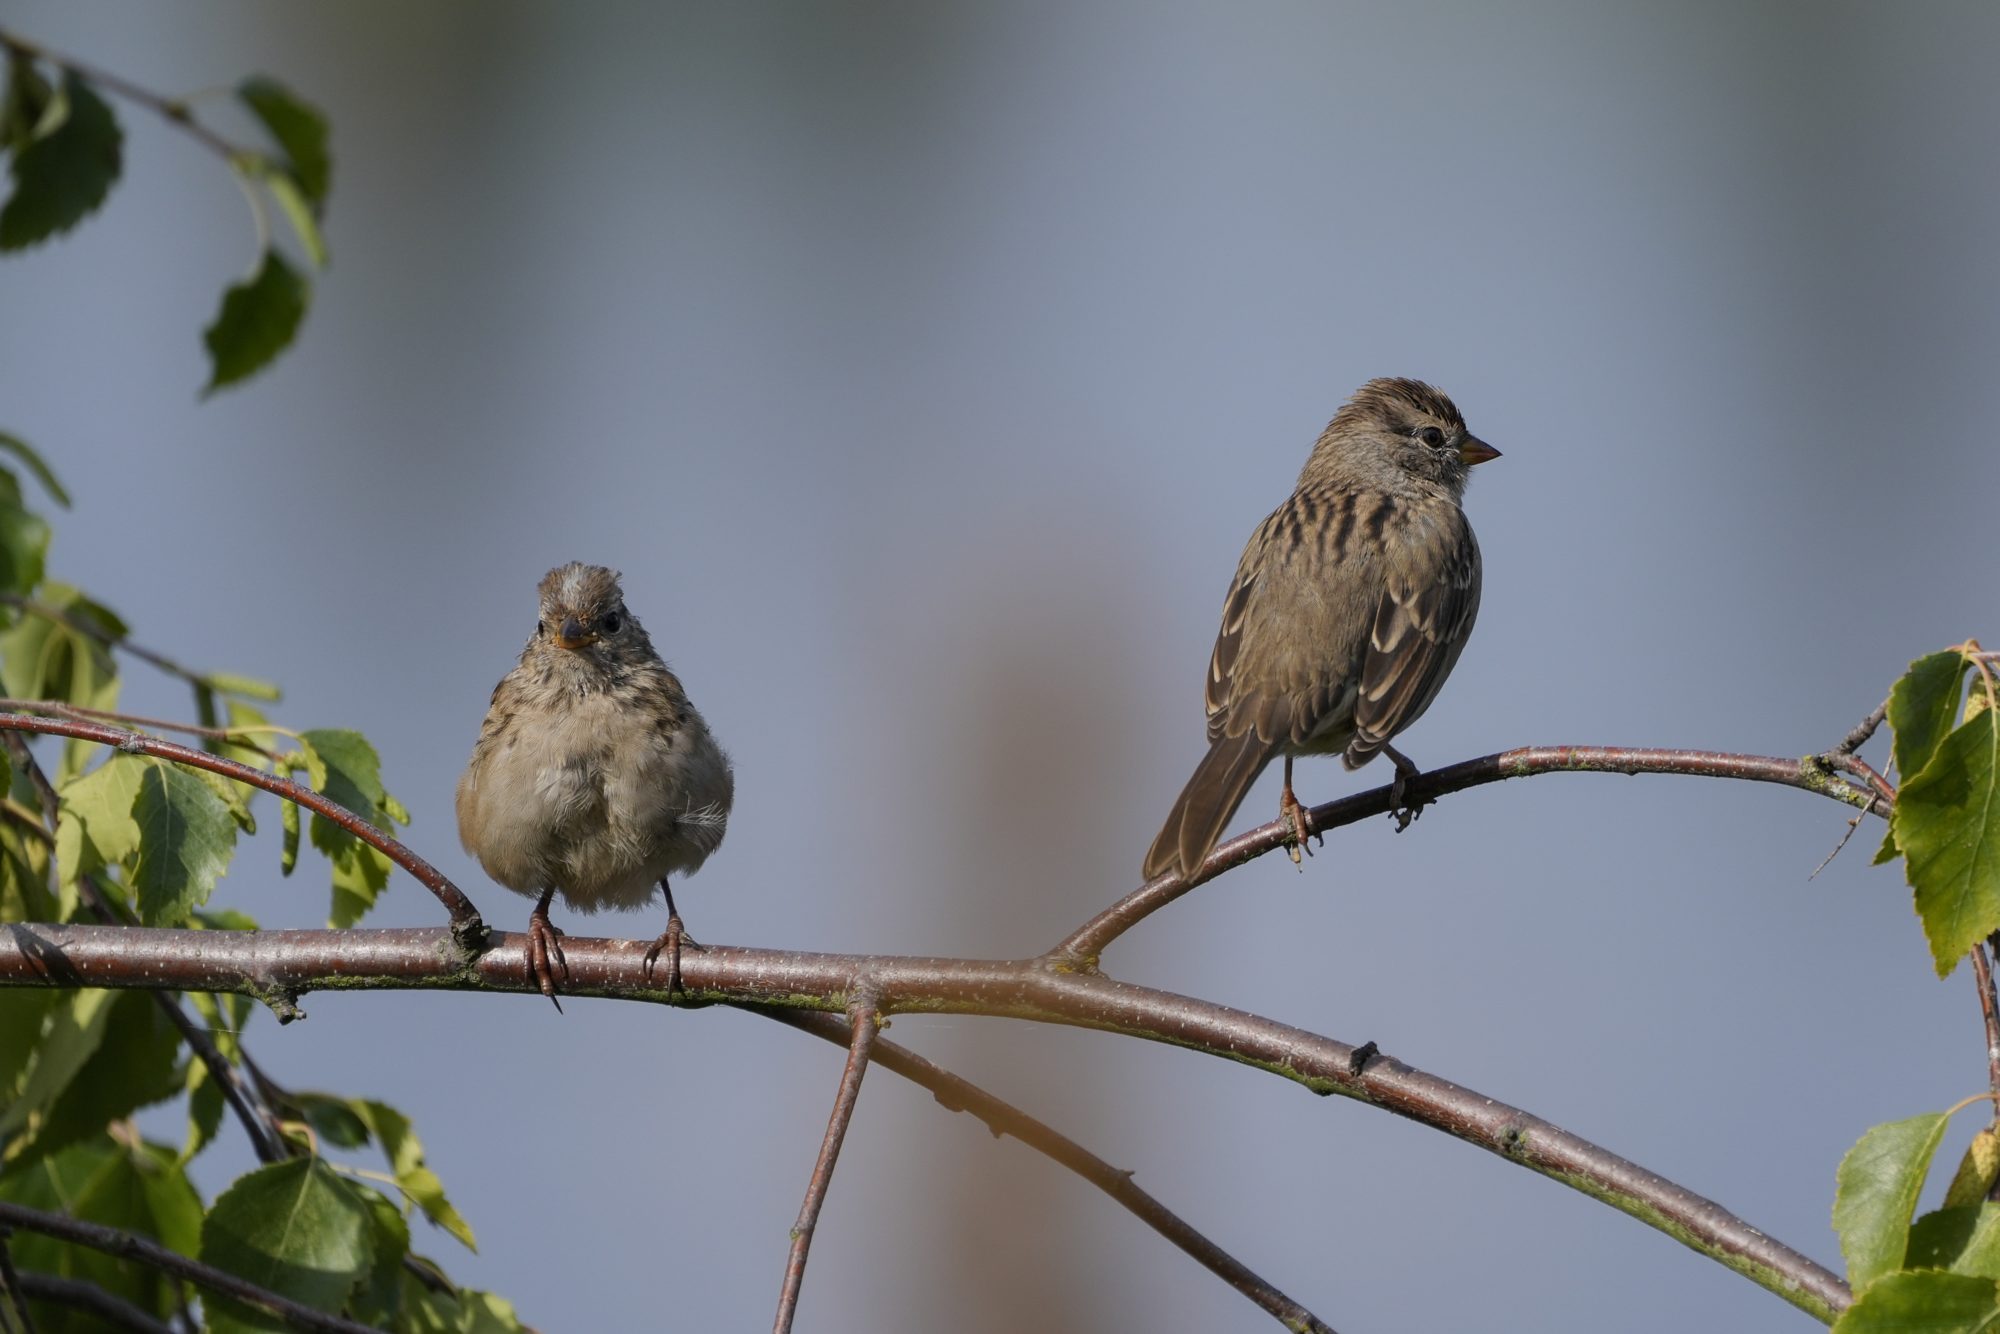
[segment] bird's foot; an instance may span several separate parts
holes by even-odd
[[[565,983],[570,975],[560,941],[564,933],[553,925],[548,916],[546,898],[531,914],[528,927],[527,964],[530,980],[536,983],[542,994],[550,999],[560,1013],[562,1007],[556,996],[556,976],[559,971]]]
[[[1288,783],[1281,792],[1280,805],[1280,818],[1290,826],[1293,835],[1287,846],[1287,853],[1295,865],[1302,865],[1302,853],[1308,855],[1312,852],[1307,840],[1314,834],[1310,813],[1298,800]]]
[[[652,983],[656,964],[663,951],[667,955],[666,978],[666,990],[670,997],[682,990],[680,963],[683,946],[699,951],[706,948],[688,935],[678,912],[670,914],[666,930],[652,943],[645,955],[643,975],[648,985]]]
[[[1418,776],[1421,772],[1415,764],[1392,747],[1384,746],[1384,753],[1390,758],[1396,769],[1396,775],[1391,784],[1391,804],[1390,813],[1396,821],[1396,832],[1401,833],[1420,815],[1423,808],[1431,802],[1428,798],[1412,802],[1407,799],[1407,783]]]

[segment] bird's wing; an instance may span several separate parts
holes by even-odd
[[[1444,530],[1431,541],[1413,534],[1403,549],[1419,553],[1416,560],[1385,565],[1386,588],[1374,615],[1355,705],[1355,734],[1345,753],[1349,768],[1365,763],[1395,735],[1417,720],[1434,698],[1457,659],[1476,617],[1481,593],[1481,561],[1477,543],[1462,512],[1450,505],[1434,520]]]
[[[1349,709],[1367,611],[1355,616],[1350,608],[1353,591],[1373,577],[1367,534],[1389,510],[1388,502],[1370,494],[1320,490],[1295,493],[1263,522],[1246,547],[1228,595],[1205,686],[1209,740],[1251,734],[1286,750],[1301,747]]]

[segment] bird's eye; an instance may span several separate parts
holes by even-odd
[[[1425,444],[1432,447],[1441,447],[1444,442],[1444,433],[1437,426],[1427,425],[1422,427],[1415,432],[1416,437]]]
[[[616,612],[609,612],[602,619],[602,626],[606,633],[617,633],[622,626],[622,617]]]
[[[542,637],[546,632],[545,623],[538,619],[535,629],[535,637]]]

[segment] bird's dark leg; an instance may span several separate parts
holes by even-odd
[[[1291,825],[1294,836],[1286,851],[1295,865],[1302,864],[1302,851],[1310,853],[1307,840],[1312,833],[1310,815],[1297,799],[1292,789],[1292,773],[1293,757],[1287,754],[1284,759],[1284,779],[1280,802],[1280,817]]]
[[[1428,802],[1420,801],[1411,804],[1405,800],[1407,781],[1420,775],[1418,767],[1393,747],[1385,743],[1382,749],[1395,766],[1396,774],[1391,786],[1391,813],[1397,822],[1397,832],[1404,830],[1419,816],[1423,807]]]
[[[673,899],[669,882],[664,876],[660,882],[669,912],[667,929],[656,939],[646,953],[644,964],[644,977],[650,985],[659,955],[665,950],[668,959],[666,989],[670,996],[681,989],[680,958],[683,945],[698,950],[705,948],[688,935]]]
[[[538,985],[542,994],[549,998],[560,1013],[561,1007],[556,997],[555,975],[559,969],[566,982],[570,973],[559,941],[564,932],[552,925],[548,913],[555,889],[551,887],[543,892],[530,916],[528,928],[527,960],[530,979]]]

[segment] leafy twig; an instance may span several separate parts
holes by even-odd
[[[0,1200],[0,1224],[47,1235],[145,1265],[272,1314],[295,1328],[339,1334],[374,1334],[368,1326],[307,1307],[218,1268],[184,1256],[144,1236],[65,1215],[43,1211]]]
[[[425,886],[447,909],[460,950],[476,950],[485,939],[486,928],[475,906],[451,880],[408,847],[339,804],[298,783],[213,754],[135,732],[85,720],[34,717],[20,714],[0,714],[0,730],[64,736],[111,746],[124,753],[150,755],[190,767],[203,769],[269,792],[328,819],[385,854]]]
[[[157,94],[122,77],[64,55],[4,30],[0,30],[0,46],[27,58],[39,60],[74,74],[156,114],[229,162],[256,155],[254,150],[233,143],[197,121],[186,101]]]

